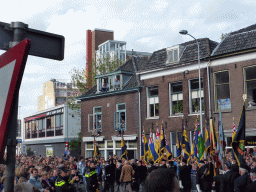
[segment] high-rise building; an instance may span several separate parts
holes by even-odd
[[[38,111],[40,111],[45,110],[53,107],[67,103],[68,99],[72,97],[77,96],[81,93],[80,92],[76,85],[67,80],[62,79],[62,80],[51,79],[51,80],[43,84],[43,95],[39,96],[38,99],[38,107],[37,105]]]

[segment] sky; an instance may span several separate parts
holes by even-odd
[[[228,33],[251,25],[256,24],[256,16],[255,12],[256,4],[255,0],[155,0],[66,0],[46,0],[42,1],[28,0],[11,0],[1,3],[0,12],[0,21],[7,23],[18,21],[28,24],[30,29],[31,28],[65,36],[65,55],[63,61],[56,61],[32,56],[28,56],[27,62],[19,94],[19,116],[22,118],[31,114],[37,112],[37,97],[43,94],[43,84],[52,78],[59,79],[71,79],[70,73],[72,69],[84,69],[86,66],[86,30],[93,30],[96,28],[114,30],[114,40],[127,41],[127,50],[131,50],[149,52],[153,52],[163,48],[170,47],[188,41],[193,40],[188,36],[183,36],[179,34],[180,30],[185,29],[196,38],[208,38],[214,41],[220,42],[221,33]],[[0,55],[5,52],[0,50]]]

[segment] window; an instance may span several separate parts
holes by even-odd
[[[93,110],[94,116],[93,114],[94,120],[94,130],[98,131],[102,131],[102,108],[100,107],[94,107]]]
[[[251,107],[256,106],[256,66],[253,66],[245,68],[245,92],[247,95],[248,103],[248,107]]]
[[[159,115],[159,103],[158,90],[158,86],[153,86],[155,87],[149,87],[148,90],[147,95],[148,93],[148,117],[158,117]]]
[[[55,129],[55,136],[62,136],[63,134],[63,114],[58,114],[60,115],[56,115],[55,118],[56,121],[55,126],[56,126]]]
[[[38,120],[39,122],[39,138],[44,137],[45,137],[45,117],[44,119],[40,119]]]
[[[55,125],[54,116],[51,116],[46,118],[47,133],[47,137],[52,136],[54,136],[54,129]]]
[[[228,71],[224,71],[222,72],[218,72],[214,73],[215,91],[215,109],[218,110],[221,105],[221,109],[231,109],[230,95],[229,80],[229,73]]]
[[[166,63],[169,64],[174,64],[179,62],[179,59],[182,52],[184,48],[184,46],[183,46],[177,45],[179,46],[170,47],[172,48],[167,48],[167,59]]]
[[[117,104],[116,107],[116,112],[114,112],[114,129],[117,131],[122,131],[126,130],[126,104]]]
[[[200,99],[199,94],[200,96],[199,84],[199,80],[197,79],[193,79],[195,80],[190,80],[190,113],[199,113],[200,109]],[[203,83],[201,78],[201,89],[202,111],[204,111],[204,100]]]
[[[171,89],[170,94],[171,94],[170,96],[171,102],[170,100],[171,108],[170,106],[171,110],[171,115],[182,114],[183,112],[183,100],[182,83],[180,82],[176,83],[174,83],[170,84]]]
[[[120,75],[115,75],[115,80],[114,84],[115,90],[119,90],[121,87],[120,79]]]

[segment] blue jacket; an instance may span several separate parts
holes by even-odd
[[[36,177],[36,178],[31,175],[28,181],[28,183],[30,183],[34,186],[36,187],[41,191],[45,190],[44,189],[42,186],[41,182],[39,177]]]

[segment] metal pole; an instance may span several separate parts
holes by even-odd
[[[5,192],[13,192],[14,190],[14,181],[15,173],[16,153],[16,133],[17,129],[18,111],[18,102],[19,96],[17,92],[17,96],[18,97],[14,98],[14,108],[10,124],[11,124],[7,142],[7,157],[6,162],[5,183],[5,187],[4,185]],[[10,48],[14,46],[24,39],[24,30],[28,26],[21,22],[12,22],[11,25],[11,29],[12,27],[14,31],[13,42],[10,43]]]
[[[197,39],[191,35],[190,34],[186,34],[190,36],[194,39],[195,39],[198,47],[198,65],[199,81],[199,89],[200,105],[200,127],[201,133],[203,136],[203,132],[202,119],[202,106],[201,91],[201,77],[200,70],[201,72],[200,67],[200,52],[199,43]]]

